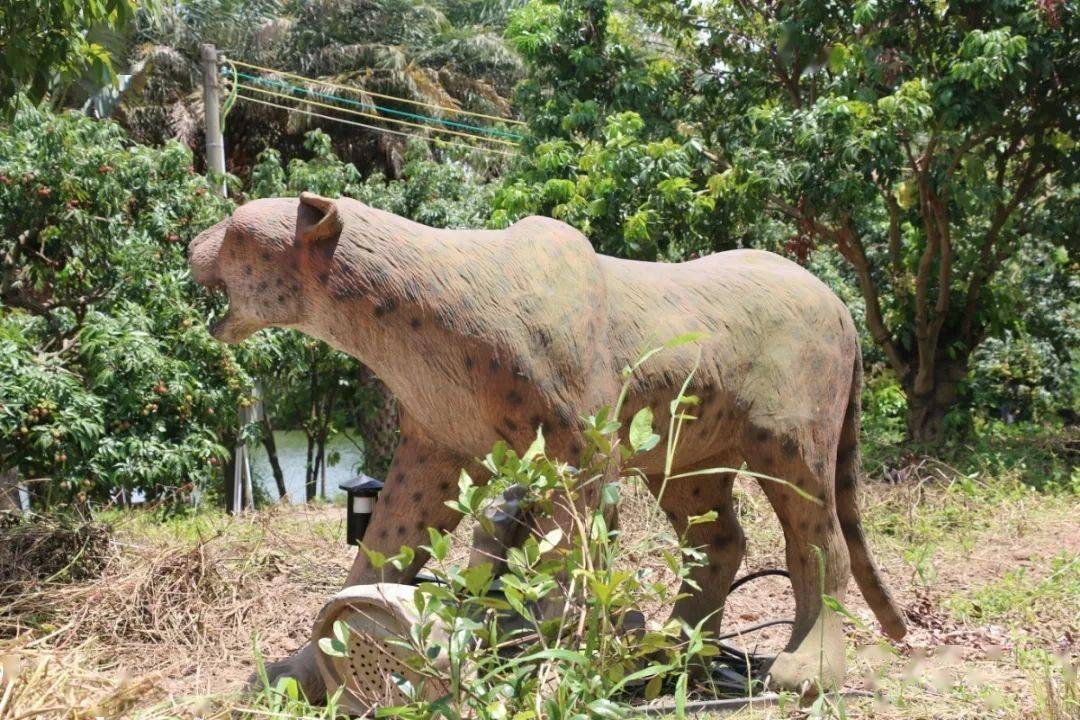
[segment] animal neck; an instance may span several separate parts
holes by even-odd
[[[302,330],[363,361],[394,391],[396,385],[419,381],[415,374],[424,372],[429,368],[422,355],[429,335],[437,329],[436,319],[446,301],[450,269],[447,265],[446,231],[431,228],[370,207],[349,208],[345,229],[330,253],[325,250],[323,258],[313,258],[309,272],[312,289],[305,315],[311,319]]]

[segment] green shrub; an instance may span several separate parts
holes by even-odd
[[[626,613],[652,604],[670,604],[678,597],[662,578],[634,565],[631,558],[659,551],[680,580],[704,561],[700,550],[686,546],[685,539],[656,535],[630,545],[608,521],[625,485],[643,480],[629,465],[636,453],[653,447],[660,438],[651,429],[652,411],[641,410],[625,433],[607,407],[586,420],[587,447],[580,471],[547,455],[542,432],[520,457],[500,440],[482,462],[491,479],[479,486],[463,470],[454,509],[484,525],[486,503],[513,485],[525,490],[520,505],[531,516],[534,532],[518,547],[509,549],[501,593],[492,592],[494,576],[491,562],[464,566],[450,561],[452,535],[429,528],[433,581],[419,584],[415,599],[421,618],[401,644],[413,652],[411,666],[424,679],[450,691],[434,703],[424,699],[423,689],[400,678],[395,682],[411,702],[379,711],[380,716],[412,718],[625,717],[633,698],[655,699],[665,688],[685,703],[690,672],[718,652],[707,631],[673,620],[655,631],[635,626]],[[412,563],[413,550],[404,546],[393,558],[366,551],[376,568],[391,563],[400,568]],[[579,500],[587,492],[601,499],[597,506],[587,509]],[[437,625],[449,630],[445,645],[431,629]],[[712,514],[690,519],[690,525],[715,519]],[[694,398],[679,397],[678,406],[687,409]],[[519,621],[505,626],[499,619],[514,615]]]
[[[226,213],[231,204],[216,197],[192,167],[191,152],[175,143],[156,149],[131,144],[118,126],[73,113],[54,114],[23,103],[10,125],[0,127],[0,257],[4,257],[0,293],[0,467],[16,467],[30,486],[35,503],[108,498],[115,490],[140,491],[150,499],[208,483],[215,477],[237,404],[249,391],[250,381],[234,361],[230,349],[209,337],[203,320],[210,307],[186,271],[186,242]]]
[[[576,469],[548,454],[542,432],[521,456],[500,440],[482,462],[486,483],[478,484],[462,470],[457,499],[447,504],[488,530],[487,504],[513,487],[530,534],[507,552],[501,594],[492,591],[495,574],[491,563],[460,564],[451,560],[452,534],[429,528],[432,582],[421,582],[414,597],[420,619],[399,642],[411,655],[410,667],[423,679],[416,686],[401,676],[394,681],[410,702],[378,710],[379,717],[426,718],[629,718],[632,704],[670,691],[679,717],[687,700],[691,675],[704,676],[704,668],[721,649],[710,631],[673,619],[660,628],[646,628],[629,614],[642,608],[673,603],[681,593],[636,559],[648,554],[662,556],[672,574],[681,581],[706,562],[705,554],[684,536],[645,532],[629,543],[610,520],[626,487],[646,480],[634,466],[635,457],[659,445],[651,408],[640,409],[625,428],[617,419],[633,373],[654,351],[623,371],[624,387],[617,404],[583,419],[586,447]],[[687,393],[689,378],[673,402],[663,450],[668,462],[657,495],[661,498],[669,485],[704,470],[679,474],[670,471],[686,421],[693,421],[698,398]],[[405,546],[392,558],[364,548],[375,569],[391,564],[399,570],[413,563],[414,550]],[[320,640],[324,652],[346,652],[348,626],[336,624],[335,637]],[[716,511],[687,518],[687,529],[716,520]],[[450,690],[434,702],[425,699],[423,683]],[[666,344],[667,349],[696,339],[685,335]],[[437,625],[447,633],[432,632]]]

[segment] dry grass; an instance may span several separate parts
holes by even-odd
[[[113,514],[89,536],[64,530],[62,542],[24,536],[14,557],[10,544],[0,543],[0,564],[7,582],[0,594],[0,720],[108,717],[227,717],[251,708],[237,693],[253,668],[253,639],[269,659],[287,655],[305,641],[316,611],[341,580],[352,555],[344,543],[340,508],[281,508],[235,520],[212,513],[163,523],[141,513]],[[1075,524],[1080,502],[1075,496],[1035,494],[1004,478],[973,488],[923,468],[900,485],[870,484],[865,494],[866,520],[879,562],[910,619],[911,635],[901,644],[885,644],[853,585],[846,601],[863,626],[851,626],[850,687],[879,690],[879,700],[848,703],[848,716],[906,720],[985,717],[1077,719],[1080,697],[1075,672],[1080,595],[1071,593],[1079,579],[1066,559],[1080,556],[1080,535]],[[739,510],[750,541],[745,571],[784,564],[780,530],[764,498],[754,485],[742,484]],[[790,613],[790,594],[783,580],[763,580],[732,595],[725,616],[729,627]],[[645,493],[629,488],[621,509],[623,531],[639,540],[670,530]],[[782,629],[745,639],[748,646],[774,650],[785,641]],[[661,559],[647,555],[630,560],[673,582]],[[779,718],[799,711],[766,709],[735,716]],[[666,607],[642,608],[653,623],[664,619]],[[461,528],[457,536],[464,545],[470,529]],[[1019,576],[1008,574],[1021,565],[1029,568]],[[971,603],[980,604],[981,615],[971,615]]]

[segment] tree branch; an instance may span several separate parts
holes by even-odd
[[[898,280],[902,270],[900,221],[901,211],[899,204],[885,185],[879,185],[889,217],[889,256],[894,280]]]
[[[975,320],[979,298],[983,289],[1010,253],[1008,244],[1002,242],[1002,234],[1007,222],[1020,205],[1035,189],[1040,181],[1053,171],[1050,166],[1039,167],[1033,158],[1029,158],[1023,171],[1015,193],[1008,203],[997,201],[987,233],[979,252],[979,257],[972,269],[969,279],[959,337],[970,350],[976,344],[978,331]],[[1004,167],[999,173],[1004,174]]]
[[[909,368],[884,320],[879,293],[872,276],[870,264],[863,245],[856,232],[849,217],[845,217],[840,228],[831,228],[820,222],[812,212],[805,212],[775,197],[768,200],[775,209],[793,219],[806,231],[812,233],[821,239],[833,242],[841,254],[855,270],[866,308],[867,325],[873,339],[882,349],[892,369],[901,377],[907,376]]]
[[[927,176],[920,164],[911,158],[919,189],[919,208],[926,237],[926,246],[920,258],[916,275],[915,288],[915,336],[918,350],[917,355],[918,367],[913,385],[914,392],[918,395],[925,395],[933,389],[933,381],[936,345],[936,340],[930,324],[929,301],[930,279],[933,262],[940,249],[940,237],[930,212],[931,194]]]

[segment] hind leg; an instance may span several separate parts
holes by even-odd
[[[660,503],[680,537],[685,533],[687,546],[701,548],[705,556],[703,564],[692,569],[680,590],[680,597],[672,613],[694,627],[704,619],[703,629],[718,632],[721,626],[724,607],[730,586],[743,560],[746,544],[745,537],[736,515],[733,503],[732,490],[735,474],[728,472],[670,481],[660,497]],[[688,527],[689,516],[702,515],[715,510],[718,516],[716,521]],[[727,458],[717,458],[699,467],[731,467],[735,465]],[[662,477],[650,476],[649,481],[650,489],[655,495],[659,494]]]
[[[761,442],[761,432],[749,457],[750,469],[785,480],[814,498],[810,500],[787,485],[763,479],[760,483],[780,521],[785,538],[787,563],[795,598],[796,612],[795,623],[789,643],[770,668],[771,684],[782,689],[801,691],[819,684],[826,690],[840,687],[844,677],[844,644],[842,624],[838,615],[824,604],[823,594],[843,602],[850,572],[848,550],[836,515],[835,496],[835,442],[814,442],[815,435],[808,433],[800,437],[793,435]]]

